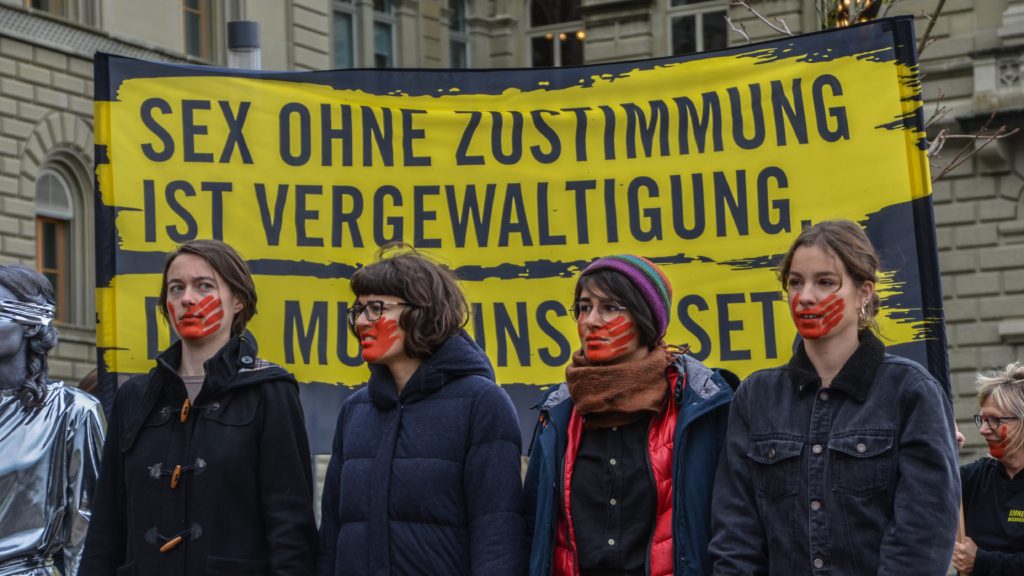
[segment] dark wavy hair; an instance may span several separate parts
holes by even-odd
[[[24,385],[18,390],[17,395],[23,406],[29,409],[40,406],[45,400],[48,377],[48,352],[56,346],[58,339],[57,329],[51,325],[26,327],[26,375]],[[54,290],[49,280],[37,271],[17,264],[0,266],[0,284],[11,292],[19,301],[40,304],[55,305]]]
[[[405,352],[409,357],[423,359],[429,357],[447,340],[458,333],[468,320],[469,308],[456,276],[449,268],[433,261],[422,254],[402,245],[383,247],[377,261],[357,270],[351,277],[350,286],[356,297],[369,294],[395,296],[408,304],[399,318],[399,325],[405,333],[404,344]],[[355,328],[350,325],[351,332],[358,337]],[[401,250],[390,257],[387,252]]]
[[[256,289],[249,269],[245,261],[233,247],[221,241],[205,239],[187,242],[168,255],[164,265],[159,298],[159,311],[168,320],[167,303],[167,276],[169,268],[175,259],[182,255],[192,255],[203,259],[218,273],[228,285],[234,297],[243,304],[241,311],[234,316],[231,328],[231,336],[238,336],[243,332],[249,320],[256,314],[257,296]]]
[[[841,262],[858,288],[867,281],[877,285],[877,279],[880,262],[879,256],[863,229],[857,224],[849,220],[832,220],[821,222],[803,230],[786,253],[779,267],[778,274],[784,293],[788,288],[788,280],[794,254],[797,249],[804,246],[816,247],[833,256]],[[875,318],[880,309],[881,302],[876,288],[864,309],[864,314],[859,317],[858,332],[871,329],[877,332],[878,328]]]

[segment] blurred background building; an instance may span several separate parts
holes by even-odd
[[[241,19],[259,22],[263,69],[300,70],[361,67],[482,68],[563,66],[682,54],[747,43],[723,18],[728,15],[755,41],[780,35],[741,6],[731,6],[729,0],[105,0],[0,0],[0,263],[22,262],[46,273],[58,289],[61,342],[50,362],[52,376],[75,382],[96,365],[95,336],[93,206],[92,56],[96,50],[147,59],[227,66],[227,22]],[[969,418],[976,411],[973,390],[975,371],[1024,357],[1024,161],[1019,137],[992,142],[934,183],[934,195],[956,413],[968,438],[967,452],[979,452],[982,442]],[[931,33],[935,41],[924,50],[921,65],[929,114],[938,105],[949,109],[928,131],[972,135],[995,113],[990,126],[1023,127],[1024,0],[948,0]],[[815,0],[753,0],[749,3],[768,19],[782,18],[795,34],[817,30]],[[896,0],[888,15],[913,14],[922,35],[939,0]],[[978,146],[968,139],[950,139],[932,172],[943,170],[961,146]],[[868,167],[848,166],[849,177]]]

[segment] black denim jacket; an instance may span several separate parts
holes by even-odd
[[[827,389],[823,387],[801,343],[788,366],[759,371],[742,383],[731,406],[726,450],[719,468],[713,503],[713,536],[710,546],[715,575],[864,575],[868,574],[945,575],[949,566],[957,525],[960,490],[952,408],[939,384],[918,363],[885,353],[883,343],[866,331],[857,350]]]

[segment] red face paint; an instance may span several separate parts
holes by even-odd
[[[798,308],[799,297],[795,294],[791,302],[792,317],[799,333],[804,339],[819,339],[828,334],[842,319],[845,306],[845,301],[836,294],[831,294],[815,305],[807,308]]]
[[[362,357],[365,362],[370,363],[376,362],[390,350],[400,336],[398,332],[399,326],[397,320],[382,317],[370,325],[360,328],[359,333],[361,340]]]
[[[636,339],[636,335],[633,323],[628,321],[625,316],[620,316],[602,326],[587,333],[584,338],[585,348],[585,355],[590,361],[600,363],[608,362],[620,356],[629,349]],[[581,321],[580,325],[581,335],[583,330]]]
[[[188,308],[185,313],[179,319],[174,306],[171,302],[167,303],[170,318],[179,337],[188,340],[195,340],[203,338],[218,331],[224,316],[221,300],[212,293]]]
[[[1008,434],[1008,428],[1006,424],[1002,424],[998,431],[999,440],[995,441],[987,441],[990,453],[995,459],[1000,459],[1005,455],[1005,451]]]

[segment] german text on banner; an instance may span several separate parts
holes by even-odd
[[[259,294],[258,313],[250,325],[263,357],[291,370],[301,382],[315,450],[325,451],[340,398],[369,377],[356,340],[348,331],[344,313],[353,300],[347,282],[355,269],[373,261],[380,246],[397,240],[410,244],[458,271],[473,311],[467,330],[488,354],[526,422],[540,386],[560,382],[578,339],[568,308],[578,272],[598,256],[621,253],[640,254],[661,265],[675,287],[667,342],[689,345],[696,358],[742,375],[788,361],[796,336],[775,271],[781,256],[804,225],[846,217],[862,224],[883,257],[881,333],[886,344],[926,365],[940,381],[948,382],[939,279],[912,19],[892,20],[689,56],[570,68],[495,70],[352,70],[294,73],[254,72],[147,62],[100,54],[96,60],[98,341],[107,374],[146,372],[173,336],[156,307],[164,255],[193,238],[219,238],[236,247],[251,265]]]

